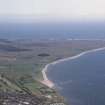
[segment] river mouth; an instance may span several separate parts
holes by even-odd
[[[76,59],[65,61],[49,67],[48,69],[49,69],[47,73],[48,74],[48,78],[54,82],[56,86],[58,91],[65,97],[70,105],[104,105],[105,101],[104,98],[105,100],[105,50],[99,50],[101,51],[90,52]]]

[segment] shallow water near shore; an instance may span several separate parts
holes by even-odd
[[[104,105],[105,103],[105,50],[100,50],[102,51],[90,52],[88,53],[75,59],[70,60],[58,63],[54,65],[49,66],[47,74],[50,80],[52,80],[55,84],[58,91],[66,98],[68,103],[71,105]]]

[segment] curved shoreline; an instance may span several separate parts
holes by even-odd
[[[53,62],[46,65],[42,70],[43,80],[40,82],[42,83],[50,88],[53,88],[55,86],[53,82],[49,80],[46,73],[48,69],[48,68],[50,65],[54,65],[62,62],[75,59],[80,57],[88,53],[93,52],[100,51],[101,50],[105,50],[105,47],[101,47],[103,48],[98,48],[86,51],[83,52],[74,56],[73,56],[66,58],[55,61],[53,61]]]

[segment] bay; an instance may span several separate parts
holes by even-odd
[[[78,58],[67,61],[66,61],[59,63],[56,64],[49,67],[48,74],[49,79],[53,81],[55,84],[57,89],[60,93],[62,95],[66,98],[69,105],[105,105],[105,50],[101,50],[101,51],[94,52],[90,52]]]

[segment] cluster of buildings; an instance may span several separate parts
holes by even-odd
[[[43,99],[42,97],[38,97],[34,95],[30,95],[25,93],[13,92],[0,92],[0,105],[45,105],[46,100],[43,96]]]

